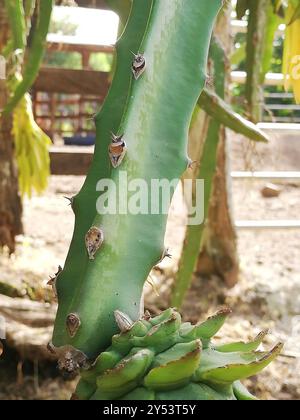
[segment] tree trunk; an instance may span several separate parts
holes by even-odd
[[[219,143],[217,161],[217,169],[214,181],[212,196],[209,209],[207,225],[205,230],[203,246],[198,259],[197,270],[198,274],[208,275],[217,274],[222,277],[228,287],[232,287],[238,282],[239,266],[239,262],[237,250],[237,238],[232,215],[231,200],[230,156],[228,150],[228,140],[226,136],[226,129],[222,128],[220,135],[222,136]],[[230,7],[220,15],[215,31],[216,36],[226,51],[226,57],[230,56],[231,43],[230,28]],[[229,67],[227,73],[229,79],[230,71]],[[228,96],[224,99],[228,100]]]
[[[21,221],[22,209],[20,197],[18,191],[18,177],[14,158],[13,141],[11,130],[12,126],[12,116],[2,117],[0,114],[0,248],[6,245],[11,253],[15,251],[15,236],[22,233],[22,223]],[[4,6],[1,1],[0,8],[0,54],[6,44],[8,37],[8,32],[6,16],[4,12]],[[0,80],[0,111],[6,102],[8,96],[8,92],[5,80]]]

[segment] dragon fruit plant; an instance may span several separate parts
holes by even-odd
[[[102,109],[96,117],[97,137],[94,159],[83,188],[70,202],[76,218],[73,239],[65,265],[52,280],[59,303],[52,342],[48,348],[57,354],[61,371],[71,375],[81,370],[81,379],[76,394],[79,399],[186,399],[247,399],[252,398],[237,381],[256,373],[268,364],[280,351],[279,345],[269,353],[260,353],[253,351],[259,346],[264,334],[251,343],[214,347],[210,341],[224,322],[229,311],[221,312],[201,325],[182,324],[180,315],[172,308],[153,319],[143,312],[143,286],[152,268],[168,255],[163,244],[167,215],[162,212],[158,214],[130,214],[120,211],[113,215],[99,211],[99,194],[96,187],[100,179],[111,179],[118,190],[122,189],[122,180],[125,175],[130,180],[142,179],[149,186],[153,179],[177,180],[190,165],[187,150],[189,126],[197,100],[205,85],[208,51],[215,19],[222,5],[222,0],[133,0],[130,16],[124,32],[117,44],[116,69],[112,85]],[[103,192],[109,200],[113,190]]]
[[[97,358],[93,365],[87,370],[82,371],[80,381],[73,399],[90,400],[230,400],[256,400],[239,381],[255,374],[265,368],[280,352],[283,345],[279,344],[270,352],[260,352],[256,351],[268,332],[264,331],[251,342],[247,343],[242,342],[215,346],[210,339],[218,332],[231,310],[222,310],[205,322],[194,326],[189,323],[182,323],[179,313],[172,309],[168,309],[152,319],[147,313],[143,318],[133,323],[123,314],[116,311],[115,316],[117,321],[123,331],[113,337],[111,346]]]

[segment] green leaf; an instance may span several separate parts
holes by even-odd
[[[186,343],[179,343],[175,345],[166,351],[161,353],[156,356],[153,363],[153,367],[158,367],[164,365],[166,365],[171,362],[183,359],[189,354],[196,350],[201,352],[202,348],[201,340],[196,340]]]
[[[184,337],[190,337],[194,339],[198,338],[205,339],[210,339],[215,336],[217,332],[221,329],[225,322],[227,318],[232,312],[231,310],[227,308],[220,311],[216,314],[208,319],[204,322],[193,327],[193,329],[185,335],[181,335]]]
[[[224,393],[216,391],[207,385],[201,384],[191,383],[182,388],[175,390],[165,391],[161,391],[157,393],[156,398],[157,400],[166,401],[170,400],[177,401],[192,401],[190,400],[199,401],[213,401],[232,400],[236,399],[232,393],[231,397],[228,393]]]
[[[147,388],[141,387],[139,387],[127,394],[119,400],[139,401],[147,401],[156,400],[154,391],[146,389]]]
[[[171,318],[159,324],[152,327],[147,334],[143,337],[134,337],[132,340],[132,345],[136,347],[143,347],[150,348],[154,349],[156,353],[161,352],[169,348],[176,342],[178,335],[181,323],[181,318],[179,313],[174,312],[171,317]]]
[[[134,339],[137,337],[144,337],[149,331],[149,330],[146,326],[143,321],[139,321],[135,322],[130,330],[113,336],[112,341],[112,346],[114,350],[116,350],[124,355],[125,355],[129,352],[132,347],[132,339]]]
[[[266,330],[260,333],[254,340],[249,342],[249,343],[240,342],[228,344],[217,346],[215,346],[215,349],[220,352],[230,353],[233,352],[249,352],[257,350],[257,349],[263,341],[266,336],[267,336],[269,332],[270,331]]]
[[[141,380],[147,371],[153,359],[153,352],[146,349],[142,349],[135,354],[123,360],[114,368],[105,372],[101,376],[97,378],[97,390],[92,399],[116,399],[126,394],[135,388],[140,380]]]
[[[162,312],[162,313],[155,317],[150,319],[149,322],[154,326],[159,324],[165,321],[169,320],[173,317],[175,312],[176,312],[174,308],[168,308],[168,309]]]
[[[233,390],[237,400],[248,401],[257,401],[258,399],[249,392],[240,381],[238,381],[233,384]]]
[[[76,397],[80,400],[89,400],[95,392],[96,390],[96,382],[93,384],[90,383],[82,379],[81,379],[77,386],[75,393]]]
[[[92,367],[88,370],[81,370],[81,377],[87,382],[91,383],[95,383],[98,376],[102,374],[107,370],[111,369],[119,363],[122,357],[118,352],[114,351],[107,351],[100,354],[100,355],[96,360]]]
[[[283,347],[283,344],[278,344],[274,349],[269,352],[234,353],[221,353],[214,350],[206,350],[202,352],[201,364],[194,377],[195,381],[210,381],[222,384],[231,383],[255,375],[271,363],[280,353]]]
[[[196,340],[191,343],[175,345],[172,349],[159,356],[155,360],[155,364],[157,367],[153,368],[144,379],[144,384],[147,388],[155,390],[166,390],[175,389],[186,384],[199,365],[201,354],[201,344],[200,340]]]

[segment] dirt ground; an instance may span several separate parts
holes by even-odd
[[[238,230],[238,240],[241,263],[241,274],[239,284],[231,290],[226,289],[218,278],[207,279],[195,278],[183,309],[184,318],[196,321],[224,305],[230,306],[234,312],[218,338],[229,340],[249,339],[265,328],[270,328],[271,334],[264,346],[269,349],[276,341],[285,341],[284,353],[263,374],[247,382],[251,389],[261,398],[274,399],[300,399],[300,272],[299,268],[300,252],[300,230]],[[24,236],[18,238],[17,253],[10,258],[4,253],[0,257],[0,283],[8,283],[26,297],[38,300],[51,301],[51,292],[46,285],[49,275],[55,272],[59,264],[63,265],[72,233],[73,215],[64,196],[71,196],[78,191],[83,181],[83,177],[63,176],[52,176],[46,194],[24,202]],[[0,362],[0,399],[67,399],[72,391],[75,383],[65,382],[59,378],[54,366],[34,366],[27,364],[20,366],[18,355],[14,354],[9,363]],[[279,185],[282,191],[278,198],[262,198],[261,189],[266,185],[264,181],[234,181],[232,186],[234,211],[236,220],[283,219],[299,219],[300,197],[299,184],[286,182]],[[259,170],[299,170],[300,144],[294,135],[283,135],[279,133],[271,133],[272,140],[269,145],[250,147],[247,140],[231,135],[232,170],[254,169]],[[163,266],[163,271],[154,273],[160,296],[156,296],[150,288],[147,293],[147,305],[154,312],[166,306],[169,291],[180,253],[184,232],[184,216],[172,213],[170,218],[165,243],[170,248],[174,258]],[[180,201],[179,194],[176,200]]]

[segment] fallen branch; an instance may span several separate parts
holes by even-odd
[[[22,359],[34,361],[51,360],[56,359],[48,351],[46,347],[51,338],[56,309],[55,305],[51,305],[18,298],[13,299],[6,296],[0,295],[0,317],[4,318],[5,334],[6,337],[5,342],[7,346],[16,350]]]

